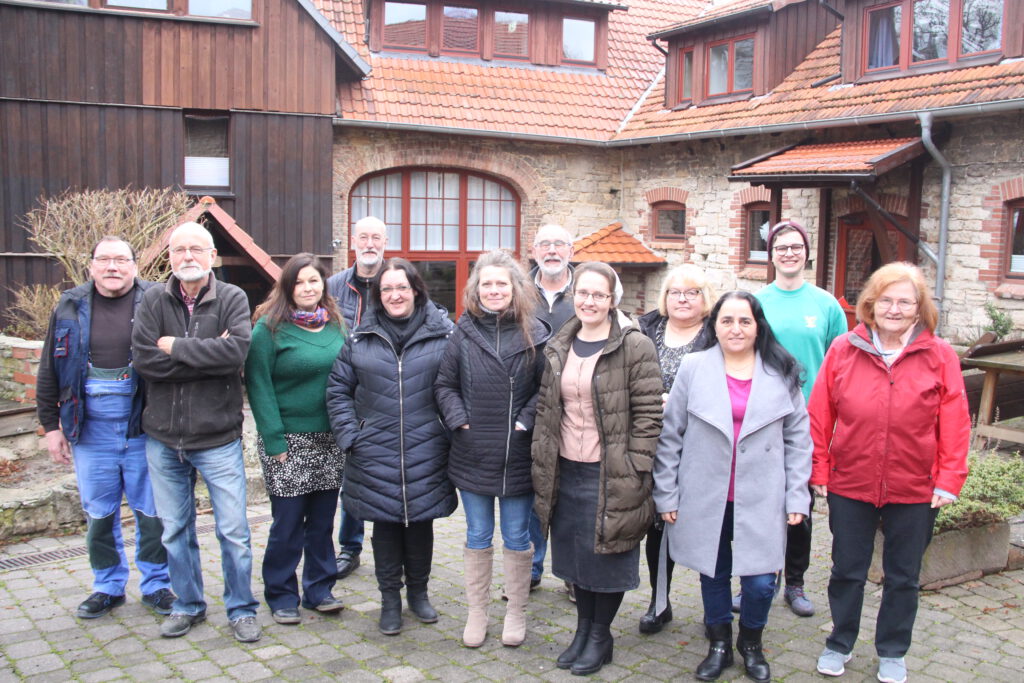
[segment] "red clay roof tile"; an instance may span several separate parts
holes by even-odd
[[[734,176],[745,176],[777,174],[873,173],[888,159],[905,152],[920,153],[924,151],[920,138],[897,138],[851,142],[799,145],[732,172]]]
[[[654,253],[635,237],[625,232],[622,222],[615,222],[589,235],[577,239],[574,243],[573,262],[599,261],[618,264],[665,264],[666,260]]]

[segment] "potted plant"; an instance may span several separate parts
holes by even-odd
[[[936,520],[934,536],[925,554],[920,580],[922,589],[930,590],[962,582],[1005,569],[1008,557],[1010,529],[1008,520],[1024,512],[1024,461],[1018,453],[1008,456],[991,451],[971,453],[968,459],[970,473],[956,503],[942,507]],[[876,538],[875,555],[868,577],[879,583],[882,579],[880,556],[882,538],[880,533]]]

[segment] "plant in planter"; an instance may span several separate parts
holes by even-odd
[[[956,503],[942,507],[936,520],[935,533],[925,555],[920,578],[921,589],[931,590],[973,579],[986,574],[1003,570],[1007,564],[1010,528],[1007,520],[1024,512],[1024,461],[1019,454],[1007,456],[991,451],[971,453],[968,459],[970,473]],[[881,533],[876,537],[875,554],[869,576],[872,581],[880,582],[882,578],[880,557]]]

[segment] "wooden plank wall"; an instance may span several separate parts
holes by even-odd
[[[817,46],[837,25],[838,19],[815,2],[791,5],[774,14],[768,28],[767,39],[769,47],[769,53],[765,62],[767,90],[772,90],[795,70]]]
[[[286,0],[253,0],[255,24],[245,25],[124,16],[114,12],[82,12],[51,8],[0,5],[0,23],[6,36],[22,36],[24,40],[0,40],[0,97],[181,107],[192,109],[239,109],[326,114],[335,113],[334,43],[297,2]]]

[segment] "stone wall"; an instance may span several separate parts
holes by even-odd
[[[0,397],[20,403],[35,403],[36,376],[43,345],[42,341],[30,341],[14,337],[0,336]]]
[[[490,174],[510,184],[522,200],[520,245],[528,245],[537,227],[546,222],[562,223],[578,237],[617,221],[673,265],[689,261],[708,268],[711,281],[720,292],[737,288],[756,290],[765,284],[766,266],[746,262],[743,241],[743,206],[768,199],[764,189],[727,181],[732,165],[782,147],[808,140],[808,132],[693,141],[620,148],[540,143],[433,134],[337,128],[334,136],[334,235],[347,251],[348,189],[365,174],[405,166],[454,167]],[[1011,314],[1018,330],[1024,330],[1024,282],[1005,278],[1007,216],[1004,208],[1007,201],[1024,196],[1024,114],[940,120],[934,127],[939,146],[953,167],[948,260],[942,334],[953,341],[970,342],[988,321],[983,304],[990,301]],[[680,242],[653,241],[650,229],[652,200],[685,197],[688,239]],[[818,189],[790,189],[783,192],[783,214],[806,225],[813,242],[808,278],[814,281],[820,195]],[[941,169],[926,154],[922,193],[921,236],[934,251],[938,248]],[[837,236],[843,218],[864,210],[861,200],[844,188],[833,190],[826,272],[826,287],[835,287]],[[872,191],[889,211],[906,217],[911,176],[906,165],[880,177]],[[623,310],[652,308],[664,269],[623,272],[624,285],[629,282]],[[918,125],[909,123],[869,129],[833,129],[813,132],[814,143],[921,135]],[[935,268],[922,254],[917,260],[934,284]]]

